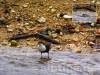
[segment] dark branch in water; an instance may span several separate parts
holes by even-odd
[[[12,35],[14,36],[10,37],[9,42],[10,40],[14,40],[25,39],[31,37],[33,37],[33,34],[31,33],[22,33],[24,34],[20,34]]]
[[[9,41],[14,40],[27,39],[25,38],[33,37],[43,40],[50,42],[54,44],[61,44],[59,42],[53,39],[46,35],[39,33],[34,34],[32,33],[25,33],[21,34],[17,34],[9,38]]]

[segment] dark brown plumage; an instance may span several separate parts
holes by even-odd
[[[48,53],[48,59],[49,57],[49,52],[51,48],[51,43],[49,42],[45,44],[46,43],[40,42],[38,44],[38,48],[41,53],[41,59],[42,57],[42,53]]]

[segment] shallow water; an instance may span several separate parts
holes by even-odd
[[[66,52],[56,51],[58,52],[52,51],[50,51],[50,59],[47,58],[47,54],[44,54],[43,57],[45,58],[40,59],[40,53],[36,51],[35,52],[32,48],[28,47],[24,47],[22,48],[1,48],[0,51],[0,75],[19,75],[17,74],[22,75],[91,75],[96,72],[96,74],[94,75],[100,75],[99,70],[100,72],[100,56],[99,52],[98,54],[78,54],[70,52],[64,51]]]
[[[76,10],[78,11],[73,11],[73,21],[78,22],[96,22],[96,12],[94,12],[86,10]],[[88,15],[86,16],[81,16],[84,14]]]

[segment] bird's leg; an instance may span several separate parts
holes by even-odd
[[[48,60],[49,58],[49,51],[48,53]]]
[[[42,57],[42,51],[41,53],[41,59]]]

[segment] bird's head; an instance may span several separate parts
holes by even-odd
[[[39,46],[43,45],[42,46],[44,45],[45,47],[45,43],[41,41],[39,41],[37,45]]]

